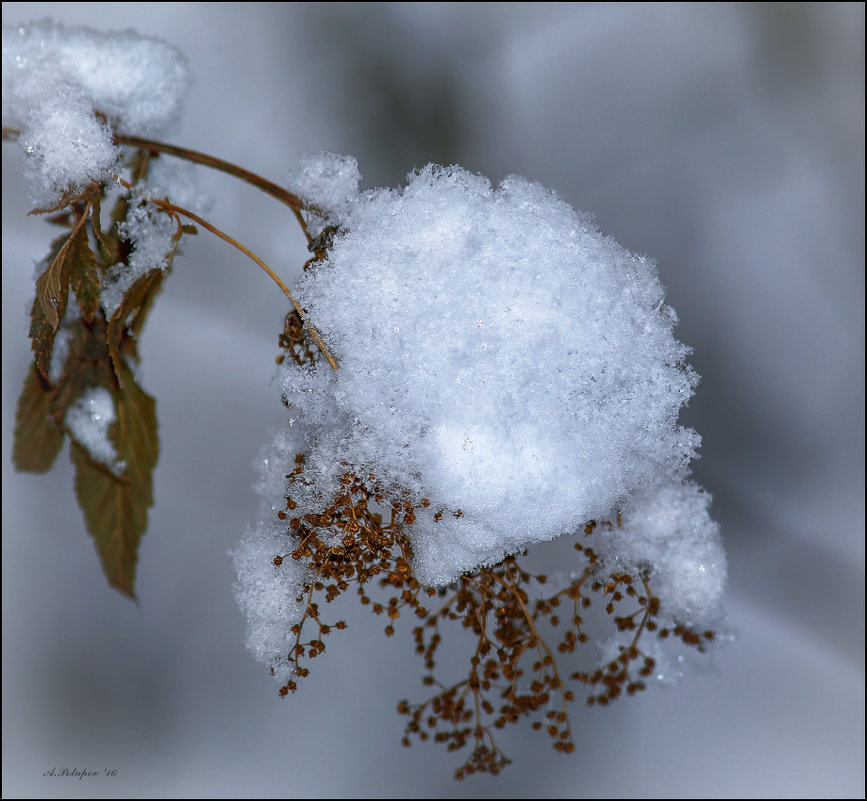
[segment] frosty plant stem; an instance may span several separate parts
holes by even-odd
[[[163,212],[175,217],[179,215],[185,216],[239,250],[252,260],[267,273],[283,292],[292,304],[299,317],[304,321],[309,333],[334,370],[338,370],[338,365],[324,344],[313,326],[306,318],[306,314],[294,298],[285,284],[273,270],[259,257],[251,250],[216,227],[194,213],[173,204],[167,198],[163,199],[153,199],[153,203]],[[129,188],[132,188],[127,182],[121,182]]]
[[[232,163],[198,151],[150,139],[113,133],[112,138],[115,145],[127,145],[151,154],[166,154],[229,174],[255,187],[277,199],[292,209],[301,228],[309,242],[311,238],[307,230],[306,223],[301,213],[304,207],[303,202],[294,194],[263,177]],[[16,141],[20,135],[20,130],[4,126],[2,130],[3,141]],[[105,120],[105,115],[97,113],[98,117]]]
[[[114,144],[131,146],[152,154],[160,153],[173,156],[229,174],[257,188],[282,202],[292,209],[309,243],[311,238],[307,230],[306,223],[301,213],[305,204],[294,194],[267,179],[230,162],[193,150],[153,140],[115,133],[113,137]]]
[[[290,696],[343,620],[330,623],[323,607],[354,589],[362,605],[385,618],[388,638],[403,615],[416,617],[412,637],[432,698],[397,705],[406,722],[402,743],[432,739],[455,751],[471,750],[455,777],[498,772],[509,763],[492,732],[525,718],[550,737],[558,753],[575,751],[567,708],[580,685],[588,703],[603,706],[677,674],[687,653],[704,651],[716,638],[727,565],[708,495],[689,478],[700,437],[676,421],[698,383],[652,260],[627,251],[549,189],[514,175],[497,184],[457,166],[428,165],[409,174],[403,188],[362,190],[356,159],[327,152],[302,156],[284,188],[228,161],[159,141],[179,118],[190,77],[181,53],[162,42],[130,31],[108,34],[44,22],[3,30],[3,140],[19,142],[36,210],[61,229],[40,266],[29,322],[33,360],[18,401],[13,456],[17,469],[46,472],[69,437],[77,497],[109,584],[132,598],[139,541],[146,528],[159,449],[155,402],[138,384],[139,339],[184,235],[206,229],[250,258],[280,287],[292,306],[283,321],[275,384],[291,418],[261,451],[258,483],[262,511],[234,550],[236,598],[248,621],[247,646],[280,682],[279,696]],[[206,220],[192,165],[218,169],[289,206],[312,252],[292,289],[252,250]],[[453,684],[433,675],[446,629],[463,628],[472,644]],[[564,537],[573,557],[549,575],[524,569],[527,548]],[[568,673],[562,662],[593,641],[602,652]],[[111,197],[113,206],[104,226],[102,207]],[[422,603],[441,597],[436,612]]]
[[[113,135],[114,144],[134,146],[148,153],[163,153],[218,170],[244,181],[281,201],[291,208],[308,242],[312,241],[301,211],[306,206],[297,196],[262,177],[230,162],[196,151],[161,142],[118,134]],[[250,249],[193,212],[171,203],[168,198],[161,199],[151,198],[152,202],[162,211],[172,216],[180,215],[185,216],[239,250],[261,267],[272,279],[291,302],[295,310],[308,327],[312,337],[334,370],[338,369],[337,363],[327,348],[284,282],[267,264]],[[21,134],[17,129],[2,127],[3,141],[15,141]],[[117,181],[127,189],[132,189],[132,184],[118,177]]]

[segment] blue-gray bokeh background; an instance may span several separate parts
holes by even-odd
[[[130,27],[166,39],[187,54],[196,80],[176,142],[229,159],[280,182],[302,152],[326,149],[356,155],[367,185],[394,184],[426,161],[458,163],[498,180],[513,171],[553,187],[627,247],[654,256],[703,381],[683,418],[705,436],[696,476],[713,494],[731,559],[730,617],[739,638],[714,658],[715,668],[605,710],[573,710],[577,752],[569,758],[552,753],[545,738],[523,726],[501,738],[515,762],[500,779],[451,780],[455,757],[432,743],[402,750],[395,702],[422,691],[407,626],[386,643],[379,622],[346,606],[350,629],[332,641],[302,690],[287,701],[242,647],[244,624],[232,598],[229,550],[256,511],[251,463],[269,427],[283,424],[283,408],[269,383],[284,304],[280,293],[250,264],[207,235],[188,243],[151,317],[142,342],[144,385],[158,400],[162,445],[150,527],[139,554],[138,607],[107,589],[74,499],[67,457],[46,476],[17,475],[9,466],[15,401],[29,358],[26,336],[34,263],[46,253],[51,232],[29,210],[16,146],[3,145],[3,796],[49,796],[532,797],[655,795],[864,796],[864,8],[863,4],[659,5],[557,4],[3,3],[4,25],[50,17],[104,29]],[[295,222],[278,203],[222,176],[202,172],[202,185],[216,197],[212,220],[249,244],[289,280],[306,256]],[[49,768],[117,769],[114,779],[76,780],[42,777]]]

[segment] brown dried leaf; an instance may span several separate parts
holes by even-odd
[[[131,249],[129,241],[121,238],[118,229],[119,224],[125,221],[129,210],[129,205],[126,195],[121,195],[117,199],[112,208],[110,215],[110,225],[107,231],[101,229],[97,236],[100,244],[99,263],[105,269],[114,264],[125,263],[128,258]]]
[[[42,376],[47,380],[55,335],[55,329],[46,318],[42,305],[36,297],[33,304],[31,312],[31,320],[29,335],[34,356],[34,362]]]
[[[82,225],[72,237],[66,256],[66,262],[70,286],[74,292],[84,319],[88,322],[92,321],[99,307],[100,295],[100,280],[95,257],[91,249],[86,225]]]
[[[121,303],[115,311],[108,324],[108,350],[117,380],[122,383],[121,356],[120,350],[126,329],[136,338],[140,332],[153,301],[161,286],[163,275],[163,270],[156,268],[139,277],[126,292]]]
[[[45,472],[50,469],[62,446],[64,437],[52,413],[51,388],[40,374],[35,365],[31,365],[24,382],[17,409],[13,449],[13,461],[18,470],[33,472]]]
[[[75,236],[75,232],[57,238],[52,244],[52,250],[48,266],[36,281],[36,298],[49,325],[56,330],[65,312],[68,294],[68,274],[65,268],[67,254]]]
[[[124,386],[112,388],[118,418],[109,433],[120,458],[127,464],[125,475],[118,477],[92,459],[86,450],[77,443],[72,442],[71,457],[76,470],[75,481],[76,494],[84,515],[87,528],[95,542],[106,577],[110,585],[133,599],[138,546],[147,526],[148,508],[153,504],[152,475],[158,456],[157,424],[154,400],[139,387],[125,362],[120,363]]]
[[[54,402],[53,410],[58,419],[63,419],[68,408],[89,388],[96,386],[112,387],[115,383],[113,370],[108,355],[106,340],[106,326],[100,316],[90,326],[79,319],[69,328],[68,351],[63,373],[57,384],[57,392]]]
[[[64,283],[59,275],[50,276],[55,265],[59,264],[62,273],[62,260],[61,255],[71,236],[70,234],[65,234],[53,241],[47,261],[49,265],[37,281],[36,294],[32,308],[29,335],[36,365],[43,376],[47,378],[55,334],[60,320],[65,313],[68,294],[68,283]],[[56,285],[55,277],[65,291],[58,290],[56,295],[57,307],[45,299],[47,294],[51,291],[50,287]]]
[[[135,494],[128,485],[92,461],[83,447],[73,441],[69,452],[75,469],[75,490],[89,532],[94,539],[104,573],[110,585],[129,597],[134,598],[134,580],[138,546],[147,521],[147,508]]]

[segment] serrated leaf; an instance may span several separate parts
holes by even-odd
[[[75,469],[75,489],[79,504],[83,512],[87,528],[94,540],[104,573],[110,585],[129,597],[134,598],[134,583],[138,546],[147,521],[147,508],[136,496],[131,487],[91,461],[85,449],[73,440],[70,450],[71,459]]]
[[[152,475],[158,456],[157,425],[154,400],[138,386],[127,365],[122,362],[123,388],[113,388],[117,419],[111,430],[110,435],[120,459],[126,462],[126,473],[118,477],[93,460],[82,446],[75,442],[71,443],[71,456],[75,469],[75,490],[89,532],[94,539],[106,577],[110,585],[133,599],[138,546],[147,526],[148,509],[153,504]]]
[[[139,334],[152,303],[161,286],[163,270],[156,268],[139,277],[126,292],[121,302],[109,321],[107,334],[109,355],[118,381],[122,383],[121,358],[120,348],[127,328],[134,337]]]
[[[157,419],[154,399],[141,389],[128,366],[123,362],[122,369],[123,387],[116,390],[118,438],[117,445],[120,458],[128,463],[126,474],[134,485],[138,486],[141,495],[150,506],[153,502],[152,485],[152,473],[159,455],[159,445],[157,433]]]
[[[65,312],[67,299],[67,292],[61,293],[61,305],[57,308],[43,299],[47,284],[52,283],[45,277],[54,265],[58,264],[61,255],[71,235],[67,233],[53,241],[47,258],[48,266],[43,274],[37,279],[36,295],[31,311],[31,321],[29,335],[36,365],[44,377],[48,377],[49,368],[55,335],[60,319]],[[46,306],[52,311],[50,316],[46,310]]]
[[[131,336],[137,340],[140,335],[147,317],[162,286],[162,282],[166,274],[168,268],[153,271],[144,277],[149,279],[147,286],[143,290],[142,298],[126,326]],[[169,265],[174,254],[172,252],[169,256]]]
[[[88,322],[92,321],[99,307],[100,295],[100,280],[96,260],[89,242],[87,226],[83,224],[71,239],[65,260],[69,278],[69,284],[76,296],[83,318]]]
[[[52,413],[51,387],[43,379],[35,365],[31,365],[27,375],[18,401],[13,449],[13,461],[18,470],[33,472],[46,472],[53,464],[63,444],[64,436]]]
[[[56,239],[52,246],[52,252],[48,266],[36,281],[36,298],[41,307],[42,314],[49,325],[56,331],[65,312],[68,295],[68,273],[65,268],[67,254],[77,231]]]
[[[34,362],[42,376],[47,379],[49,371],[56,330],[46,318],[42,305],[37,297],[34,301],[31,311],[31,322],[29,332],[29,336],[31,340],[31,347],[34,354]]]

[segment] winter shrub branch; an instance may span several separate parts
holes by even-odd
[[[400,618],[410,615],[428,697],[397,705],[407,720],[403,742],[431,739],[468,754],[455,776],[500,771],[509,761],[495,740],[496,730],[523,719],[548,734],[558,752],[574,751],[568,709],[580,688],[589,704],[603,705],[673,676],[677,647],[703,651],[715,638],[727,566],[707,494],[689,479],[700,437],[676,420],[698,383],[652,261],[628,252],[548,189],[514,175],[497,185],[462,168],[431,165],[411,172],[402,188],[363,190],[356,160],[327,153],[302,156],[284,188],[227,161],[157,140],[178,120],[189,81],[183,56],[163,42],[129,32],[107,34],[45,22],[3,31],[3,139],[21,144],[37,213],[60,230],[39,270],[29,332],[34,357],[18,403],[13,459],[20,470],[47,472],[69,437],[78,500],[109,584],[132,597],[139,541],[145,532],[159,447],[154,400],[138,385],[138,341],[184,237],[205,230],[240,251],[269,275],[289,301],[279,338],[276,381],[289,421],[262,449],[258,483],[263,511],[234,549],[237,600],[248,621],[248,646],[279,680],[281,697],[294,692],[343,620],[331,620],[327,606],[351,590],[394,634]],[[309,251],[293,290],[247,245],[209,222],[190,164],[216,169],[256,187],[287,206],[307,239]],[[557,574],[530,571],[524,557],[534,544],[568,537],[572,555]],[[441,664],[442,638],[457,627],[470,636],[465,665]],[[575,663],[580,646],[595,653],[591,662]]]

